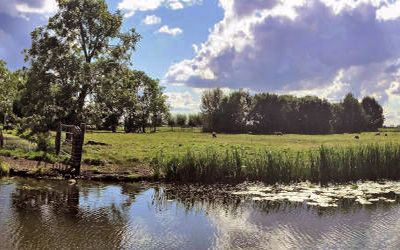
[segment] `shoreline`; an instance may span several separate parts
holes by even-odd
[[[104,167],[104,169],[93,169],[93,166],[82,164],[81,175],[75,177],[63,176],[61,172],[57,167],[60,164],[56,163],[54,164],[41,161],[31,160],[19,158],[0,156],[0,160],[9,165],[9,170],[8,177],[21,177],[41,179],[56,179],[63,180],[68,179],[87,180],[107,182],[131,182],[154,181],[160,181],[160,178],[156,178],[146,169],[139,170],[136,168],[130,170],[125,167],[117,166],[112,166]]]

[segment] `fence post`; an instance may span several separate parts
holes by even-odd
[[[84,136],[86,129],[86,124],[82,123],[79,127],[75,127],[75,129],[72,142],[71,163],[75,170],[75,175],[80,175],[80,170],[82,157],[83,151]]]
[[[59,155],[61,148],[61,121],[58,125],[57,132],[56,130],[55,145],[55,150],[57,155]]]
[[[0,148],[3,148],[4,146],[4,140],[3,131],[4,130],[0,129]]]

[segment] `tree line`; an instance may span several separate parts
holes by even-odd
[[[360,103],[351,93],[347,94],[340,103],[331,103],[324,99],[313,96],[297,97],[290,95],[280,95],[268,93],[260,93],[253,95],[245,91],[239,90],[225,95],[222,90],[218,88],[210,90],[204,92],[201,100],[201,112],[203,119],[203,130],[208,132],[241,133],[249,133],[266,134],[279,132],[286,133],[315,134],[342,133],[354,133],[364,131],[376,131],[383,126],[384,120],[383,110],[380,104],[372,97],[364,97]]]
[[[126,132],[145,132],[146,128],[159,126],[167,116],[169,109],[166,103],[166,97],[163,93],[163,88],[159,85],[159,81],[150,77],[143,72],[132,69],[132,56],[141,37],[134,28],[123,32],[122,27],[123,16],[120,12],[110,13],[105,0],[57,0],[58,6],[58,11],[53,17],[49,18],[47,25],[35,29],[31,34],[32,46],[25,51],[26,64],[30,66],[16,72],[9,71],[4,62],[0,62],[0,77],[1,91],[0,96],[1,114],[8,114],[9,119],[21,126],[23,131],[25,126],[34,132],[45,132],[56,127],[59,122],[76,125],[83,122],[93,126],[98,129],[104,129],[116,131],[117,127],[122,126]]]

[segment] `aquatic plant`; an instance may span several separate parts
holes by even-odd
[[[160,153],[154,158],[151,164],[155,173],[169,180],[188,182],[204,182],[209,183],[216,182],[245,181],[262,181],[266,183],[310,181],[325,184],[329,182],[343,182],[361,180],[396,179],[400,179],[400,144],[371,144],[346,147],[330,147],[322,146],[317,150],[295,152],[286,150],[266,150],[247,153],[239,148],[228,149],[224,152],[209,148],[203,151],[195,151],[189,149],[184,155],[168,155]]]

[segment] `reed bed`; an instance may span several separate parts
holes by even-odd
[[[166,155],[161,152],[155,156],[151,162],[155,175],[172,181],[210,183],[221,182],[260,181],[267,183],[284,183],[297,182],[306,180],[323,184],[330,182],[345,182],[361,180],[400,179],[400,144],[372,144],[344,147],[330,147],[322,146],[315,150],[302,151],[298,152],[261,150],[249,154],[239,148],[229,149],[223,152],[210,148],[201,152],[189,150],[184,155]]]

